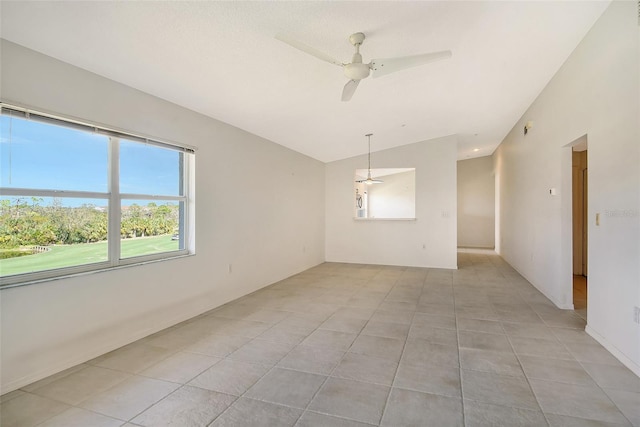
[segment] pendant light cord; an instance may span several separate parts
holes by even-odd
[[[371,164],[370,160],[371,156],[370,142],[370,138],[372,135],[373,134],[368,134],[364,136],[367,136],[368,140],[368,175],[370,178],[371,174]]]

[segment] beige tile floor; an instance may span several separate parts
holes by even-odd
[[[28,426],[321,426],[640,426],[640,380],[583,331],[586,322],[574,312],[559,310],[498,256],[476,253],[459,253],[459,271],[326,263],[287,279],[210,312],[78,366],[1,397],[1,427]]]

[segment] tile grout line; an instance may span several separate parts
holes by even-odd
[[[279,362],[290,354],[300,343],[295,345],[259,378],[254,383],[247,387],[245,391],[234,400],[228,407],[214,418],[207,426],[211,426],[216,420],[222,416],[239,400],[244,397],[247,392],[263,379],[272,371],[274,370]],[[225,356],[224,360],[228,358],[231,354],[257,338],[258,337],[253,337],[247,343]],[[277,322],[269,328],[262,332],[259,336],[271,329],[285,320],[286,318]],[[304,408],[292,425],[295,426],[304,413]],[[307,337],[319,329],[321,322],[316,328],[307,335]],[[266,366],[263,364],[243,361],[246,363],[250,363],[262,366]],[[274,404],[277,405],[287,407],[294,409],[300,409],[284,405]],[[266,402],[264,403],[275,404],[272,402]],[[296,317],[291,315],[287,317]],[[325,293],[329,293],[329,289],[328,291]],[[235,360],[232,357],[231,360]],[[249,396],[247,399],[251,399]],[[252,399],[255,400],[261,400],[257,399]]]
[[[219,360],[212,365],[205,369],[203,371],[196,375],[188,381],[184,383],[173,383],[176,384],[180,384],[180,386],[168,394],[144,409],[132,417],[125,421],[130,422],[138,416],[155,406],[183,388],[189,384],[187,383],[194,379],[205,371],[216,365],[227,358],[231,353],[223,358],[217,358],[221,360]],[[176,354],[182,351],[187,345],[179,346],[179,349],[178,349],[165,358],[161,360],[147,368],[143,369],[141,372],[154,366],[166,360]],[[225,393],[217,392],[223,394],[234,397],[236,398],[230,403],[228,407],[212,420],[208,425],[212,423],[238,400],[243,396],[236,396]],[[265,332],[270,329],[281,321],[278,321],[262,332]],[[245,337],[250,339],[245,345],[253,341],[256,337],[251,337],[253,338]],[[186,324],[197,321],[198,320],[193,320],[189,319],[191,320],[185,321],[185,325]],[[133,375],[145,378],[149,378],[139,374],[138,372]],[[233,320],[247,320],[245,319],[230,319]],[[208,334],[207,336],[215,335],[213,334]],[[204,389],[203,390],[211,391],[213,390]],[[201,387],[191,386],[192,387],[200,388]],[[267,322],[260,322],[263,323],[269,323]],[[157,378],[151,378],[157,380]],[[160,381],[165,381],[164,379]],[[170,380],[166,382],[171,382]]]
[[[248,391],[265,377],[272,371],[276,368],[278,363],[282,360],[296,348],[302,341],[294,346],[267,371],[255,382],[251,385],[233,402],[222,412],[211,421],[207,426],[211,426],[216,420],[227,412],[231,408],[233,404],[241,398],[245,396]],[[300,419],[304,414],[313,399],[317,394],[322,387],[328,380],[330,378],[330,374],[328,374],[323,382],[318,389],[314,394],[309,402],[301,412],[292,425],[294,426],[298,423]],[[341,308],[345,306],[337,306],[339,307],[330,315],[323,321],[313,330],[307,334],[307,337],[319,330],[321,325],[332,316]],[[263,401],[259,399],[255,399],[248,397],[245,398],[249,399],[256,400],[267,403],[290,408],[293,409],[300,410],[300,408],[283,405],[271,402]],[[330,293],[331,289],[327,289],[327,291],[322,295]],[[298,372],[308,373],[309,372],[300,371],[289,369]],[[332,373],[333,372],[340,362],[332,369]],[[258,337],[253,337],[250,342]],[[263,332],[263,333],[270,329],[269,328]],[[233,352],[228,355],[224,359],[233,353]],[[279,323],[286,319],[282,319]],[[341,359],[341,361],[344,357],[344,354]],[[265,365],[254,363],[260,365],[265,366]],[[288,369],[286,368],[279,368],[282,369]],[[252,363],[250,362],[244,362],[247,363]],[[276,325],[274,324],[272,327]]]
[[[340,363],[346,354],[346,350],[345,352],[340,360],[334,367],[329,374],[327,374],[325,379],[315,392],[311,397],[308,402],[302,410],[301,413],[293,425],[294,426],[298,424],[300,420],[308,409],[308,407],[327,381],[331,378],[331,374]],[[340,309],[336,309],[335,311],[316,327],[313,331],[309,333],[305,339],[315,332],[319,330],[321,325],[334,315]],[[330,288],[327,292],[328,295],[330,293],[331,289]],[[357,336],[354,340],[354,343],[357,338]],[[341,308],[345,306],[339,306]],[[364,326],[360,329],[364,328]]]
[[[378,425],[382,424],[383,419],[388,406],[390,401],[400,364],[404,355],[407,344],[411,330],[413,326],[413,321],[415,317],[416,311],[413,311],[413,313],[411,316],[411,321],[409,325],[409,329],[407,333],[407,337],[405,338],[402,350],[394,373],[394,377],[389,388],[389,392],[382,411]],[[421,288],[420,295],[421,296],[424,290],[424,282],[428,275],[429,269],[427,269],[427,273],[423,279]],[[397,287],[397,279],[393,288]],[[419,301],[420,296],[417,300]]]
[[[454,319],[456,326],[457,349],[458,359],[458,372],[460,384],[460,396],[462,412],[462,425],[466,426],[465,404],[463,379],[462,376],[462,361],[460,349],[460,331],[458,325],[458,321],[456,307],[455,279],[452,272],[452,281],[451,285],[453,302],[454,314]]]
[[[563,346],[580,366],[591,379],[597,388],[602,392],[618,411],[629,423],[629,425],[634,425],[633,423],[627,416],[613,399],[609,395],[606,391],[596,380],[589,372],[585,367],[583,363],[590,363],[588,362],[584,362],[575,357],[575,354],[571,350],[566,344],[566,343],[554,334],[552,326],[551,328],[554,335]],[[543,378],[538,381],[545,381]],[[608,366],[607,364],[600,364]],[[572,328],[566,328],[569,329],[574,329]],[[582,386],[581,384],[577,386]],[[611,366],[615,365],[610,365]]]
[[[513,353],[517,360],[524,377],[529,388],[547,424],[550,425],[549,418],[548,420],[547,414],[543,409],[538,397],[533,388],[530,382],[529,376],[527,375],[522,363],[520,356],[516,351],[514,347],[509,334],[505,334],[513,352]]]
[[[138,373],[133,373],[111,368],[93,365],[88,365],[88,366],[70,374],[62,377],[56,380],[57,381],[88,368],[91,367],[108,370],[115,372],[124,373],[130,376],[117,382],[96,394],[91,394],[75,404],[71,404],[49,397],[40,395],[33,392],[25,392],[42,398],[49,399],[62,404],[69,406],[69,408],[42,421],[35,426],[40,425],[48,421],[66,411],[72,408],[78,409],[103,416],[127,423],[131,421],[131,420],[183,387],[184,384],[142,376]],[[95,410],[82,407],[81,404],[100,394],[105,393],[117,387],[123,383],[134,378],[150,379],[169,383],[179,385],[177,389],[171,392],[132,417],[128,419],[124,419],[102,413]],[[41,387],[47,387],[45,385]]]
[[[122,422],[126,424],[129,421],[109,415],[106,415],[102,413],[92,410],[80,407],[74,405],[64,404],[69,406],[69,407],[58,413],[35,424],[34,427],[40,426],[54,418],[71,409],[79,409],[85,411],[90,412],[97,415],[102,416],[118,421]],[[32,392],[28,394],[33,394]],[[43,396],[35,395],[41,397]],[[50,399],[53,400],[55,399]],[[58,402],[60,401],[55,401]],[[65,402],[60,402],[63,403]]]
[[[290,317],[292,317],[297,313],[284,310],[272,310],[275,311],[282,311],[290,313],[288,316],[274,323],[258,335],[253,337],[249,337],[243,336],[244,338],[248,338],[249,340],[237,349],[229,353],[222,358],[217,357],[215,358],[221,359],[207,368],[183,384],[175,390],[138,414],[128,420],[130,421],[145,411],[159,403],[174,393],[188,385],[188,383],[207,370],[226,359],[234,352],[258,338],[261,334],[266,332],[285,320]],[[208,425],[211,425],[215,420],[221,416],[237,401],[252,387],[268,374],[278,364],[273,366],[253,384],[247,388],[243,394],[239,396],[237,396],[212,390],[205,389],[195,386],[190,386],[192,387],[199,388],[203,390],[212,391],[222,394],[234,397],[235,398],[222,412],[212,419]],[[243,317],[237,318],[218,317],[221,319],[234,321],[247,319]],[[252,362],[242,361],[240,362],[263,366],[267,365]],[[212,313],[206,312],[204,317]],[[215,332],[206,336],[216,335]],[[240,335],[224,335],[227,336],[242,336]],[[294,347],[286,354],[289,354],[295,347]],[[214,312],[218,309],[214,309],[210,312]],[[225,306],[234,302],[226,303]],[[259,290],[250,294],[250,295],[258,292]],[[259,322],[262,323],[269,323],[267,322]],[[284,354],[283,358],[287,356]],[[269,285],[265,289],[270,287]],[[193,354],[199,354],[198,352]],[[211,357],[213,356],[205,355]],[[181,347],[185,348],[186,346]]]
[[[331,370],[327,375],[325,380],[316,391],[303,411],[307,411],[309,407],[317,395],[324,386],[329,380],[331,378],[336,378],[331,376],[337,368],[344,359],[349,351],[360,335],[360,334],[364,329],[369,322],[372,315],[361,328],[359,333],[344,353],[340,360]],[[397,278],[394,282],[394,284],[385,295],[385,297],[388,296],[392,289],[395,288],[397,282]],[[379,425],[382,419],[384,412],[384,406],[383,411],[377,425]],[[354,421],[360,422],[360,420],[356,420],[348,418],[344,418]],[[377,309],[381,303],[374,309],[374,314]],[[330,414],[326,414],[324,415],[334,416]]]
[[[547,412],[545,412],[535,391],[531,384],[531,380],[527,374],[522,363],[521,356],[516,350],[514,346],[510,335],[506,334],[508,340],[512,348],[514,354],[518,361],[523,372],[524,376],[531,391],[548,425],[551,425]],[[540,319],[545,326],[550,329],[552,334],[561,345],[575,358],[575,357],[562,341],[554,334],[551,326],[547,322],[534,307],[529,301],[529,298],[523,297],[519,289],[516,290],[518,294],[525,302],[530,309],[533,310]],[[581,368],[583,366],[580,364]]]
[[[549,426],[549,422],[538,400],[536,395],[533,390],[530,384],[519,357],[514,348],[509,335],[504,328],[502,324],[503,320],[499,320],[498,322],[503,330],[504,334],[508,341],[512,351],[518,362],[520,369],[523,371],[523,375],[531,392],[535,399],[540,411],[545,419],[545,421]],[[491,404],[508,408],[513,409],[526,409],[513,406],[506,405],[502,405],[491,403]],[[496,270],[506,281],[507,279],[502,272],[497,269]],[[486,402],[480,401],[474,399],[470,399],[470,400],[486,404]],[[462,378],[462,373],[461,358],[460,361],[460,372]],[[516,378],[520,378],[515,376],[505,375],[511,377]],[[493,304],[491,300],[488,300],[489,304]],[[461,380],[461,388],[463,387]],[[463,398],[463,406],[464,404],[464,397]],[[522,299],[526,301],[525,297]],[[475,371],[478,372],[484,372],[482,371]],[[520,296],[519,292],[517,296]]]
[[[211,390],[218,393],[234,397],[227,407],[223,410],[212,420],[211,420],[209,425],[213,424],[219,417],[228,412],[228,411],[240,398],[244,398],[268,403],[277,406],[294,409],[298,411],[301,411],[299,416],[294,420],[292,425],[296,425],[299,424],[301,419],[307,411],[319,414],[323,414],[323,412],[316,411],[309,409],[311,403],[330,378],[343,378],[338,376],[333,376],[336,372],[338,368],[352,348],[359,337],[363,336],[363,332],[367,326],[371,323],[373,317],[377,311],[382,310],[380,306],[387,302],[391,302],[404,303],[403,299],[409,291],[414,285],[411,281],[406,282],[408,287],[404,289],[401,280],[402,276],[407,272],[408,267],[403,267],[403,273],[399,275],[394,275],[393,281],[393,285],[390,286],[384,294],[384,298],[373,308],[373,314],[368,317],[368,319],[361,319],[366,320],[360,328],[358,332],[354,333],[355,337],[349,346],[344,350],[339,350],[344,352],[340,358],[340,359],[327,374],[319,374],[300,370],[292,368],[281,367],[277,365],[295,349],[308,337],[315,332],[321,329],[321,326],[329,319],[336,314],[338,310],[345,308],[356,309],[362,308],[363,307],[340,305],[339,301],[338,303],[327,302],[322,302],[322,304],[327,306],[326,308],[332,307],[333,311],[327,316],[321,311],[318,312],[318,318],[323,318],[324,320],[320,321],[319,325],[309,332],[302,340],[297,343],[259,338],[264,334],[271,330],[286,320],[297,316],[299,317],[305,313],[303,312],[289,311],[289,308],[295,306],[295,304],[302,304],[307,306],[317,299],[325,298],[341,288],[338,286],[313,286],[313,293],[309,294],[310,297],[303,298],[303,296],[294,294],[285,302],[278,305],[276,297],[271,294],[263,296],[263,300],[258,299],[258,300],[247,301],[247,305],[251,307],[256,307],[256,311],[254,313],[262,310],[286,312],[287,316],[272,323],[270,322],[265,322],[261,320],[250,320],[253,322],[257,322],[270,325],[265,330],[260,332],[258,335],[251,337],[245,337],[248,341],[243,344],[237,349],[236,349],[222,357],[203,354],[205,356],[216,358],[218,360],[210,366],[206,368],[189,380],[185,382],[181,382],[167,381],[159,378],[149,377],[141,374],[146,370],[158,365],[181,353],[190,354],[199,354],[201,353],[196,353],[185,350],[188,346],[201,339],[215,335],[219,335],[219,333],[209,333],[200,337],[199,334],[195,334],[196,337],[194,341],[190,344],[174,346],[173,345],[166,347],[161,345],[161,346],[152,345],[145,342],[138,342],[144,340],[144,338],[112,351],[117,351],[125,347],[135,345],[156,347],[167,350],[167,354],[160,358],[150,365],[141,369],[136,372],[126,371],[118,369],[96,365],[86,362],[82,365],[86,365],[85,366],[55,379],[52,383],[63,380],[68,377],[91,367],[110,371],[123,373],[128,375],[128,377],[120,381],[119,381],[103,390],[98,393],[89,394],[79,402],[73,405],[58,401],[58,400],[37,394],[37,390],[48,385],[49,384],[45,384],[32,391],[28,391],[21,389],[17,389],[22,393],[43,398],[49,399],[54,402],[59,402],[69,407],[60,412],[43,420],[39,421],[37,425],[41,425],[65,412],[72,408],[77,408],[81,410],[107,417],[116,420],[125,422],[127,420],[121,420],[115,417],[78,406],[89,399],[102,393],[104,393],[120,385],[125,381],[136,378],[149,379],[166,382],[167,383],[172,383],[177,386],[177,388],[142,410],[142,411],[130,418],[131,421],[141,414],[149,410],[167,399],[168,397],[173,395],[186,387],[188,383],[200,375],[207,370],[224,360],[236,360],[240,362],[261,366],[268,368],[265,373],[258,377],[258,379],[249,386],[241,395],[237,396]],[[529,309],[531,309],[542,322],[545,327],[550,329],[553,337],[555,337],[556,341],[562,344],[562,348],[564,348],[577,364],[584,371],[597,387],[596,388],[602,393],[604,393],[607,399],[625,420],[630,421],[630,420],[627,416],[610,396],[607,392],[610,388],[605,388],[595,381],[595,377],[585,369],[585,364],[595,363],[610,366],[615,366],[605,363],[581,361],[576,358],[575,353],[569,348],[568,343],[572,343],[574,341],[566,341],[561,338],[555,330],[561,328],[575,329],[577,331],[581,330],[578,328],[574,328],[560,325],[555,323],[566,324],[571,323],[572,318],[566,318],[562,316],[555,316],[555,312],[551,311],[547,312],[545,307],[542,303],[542,300],[537,299],[533,293],[528,292],[529,288],[525,289],[525,282],[521,283],[517,280],[517,276],[508,274],[510,270],[502,266],[499,262],[502,259],[498,257],[480,256],[475,256],[469,257],[469,260],[465,260],[462,267],[466,270],[473,270],[473,275],[479,282],[486,281],[490,286],[486,302],[492,310],[496,308],[495,304],[505,304],[505,310],[507,310],[507,315],[509,311],[506,306],[508,300],[503,300],[500,296],[498,292],[507,290],[508,286],[507,286],[513,279],[514,283],[512,289],[514,292],[508,295],[513,297],[515,302],[516,297],[526,303]],[[258,383],[264,379],[268,375],[276,368],[280,369],[325,376],[325,378],[303,409],[285,404],[275,403],[264,400],[246,397],[246,393],[254,387]],[[270,364],[265,365],[261,363],[253,361],[246,361],[239,359],[230,358],[229,356],[244,346],[257,340],[272,343],[285,343],[292,346],[283,356],[278,358],[278,359],[273,365],[269,366]],[[386,271],[383,269],[378,269],[371,277],[367,277],[363,284],[359,283],[363,279],[362,274],[360,276],[351,274],[350,276],[349,271],[345,272],[347,274],[341,274],[335,270],[330,274],[328,276],[335,278],[347,278],[355,283],[348,283],[345,279],[345,283],[340,286],[348,285],[349,289],[354,289],[354,293],[349,297],[354,297],[360,294],[363,296],[362,300],[354,301],[354,304],[368,302],[366,297],[370,292],[376,293],[376,288],[372,287],[370,288],[366,286],[372,283],[381,272]],[[400,357],[395,368],[393,379],[390,386],[378,383],[372,383],[367,380],[361,380],[345,378],[347,380],[368,384],[377,384],[385,387],[389,390],[378,422],[378,425],[382,423],[389,404],[393,388],[400,389],[402,388],[393,386],[396,382],[401,361],[406,352],[408,340],[412,330],[417,313],[417,309],[412,309],[410,318],[409,329],[405,337],[401,352],[400,353]],[[463,424],[467,424],[467,420],[465,415],[464,394],[464,388],[462,382],[462,365],[461,358],[460,335],[462,331],[459,328],[458,319],[456,312],[457,305],[462,301],[456,301],[456,294],[455,290],[458,285],[456,285],[456,271],[449,271],[450,284],[450,288],[453,292],[452,296],[453,300],[453,307],[454,311],[453,313],[455,325],[457,342],[458,346],[457,350],[458,354],[458,371],[460,379],[460,396],[462,407],[462,416]],[[516,357],[516,359],[524,375],[526,381],[537,403],[539,409],[542,413],[546,422],[549,424],[549,418],[542,408],[539,400],[531,385],[530,380],[537,380],[547,382],[557,382],[553,380],[530,378],[531,377],[525,373],[521,358],[528,356],[524,354],[520,354],[516,353],[514,345],[514,339],[518,336],[512,336],[506,333],[504,321],[500,320],[498,322],[504,333],[510,346],[511,350]],[[316,282],[312,281],[325,276],[318,274],[315,276],[311,276],[317,278],[310,281],[305,280],[300,283],[296,283],[295,286],[291,285],[282,288],[284,297],[289,298],[286,292],[294,290],[294,288],[301,288],[311,286]],[[180,323],[179,325],[186,326],[186,325],[197,322],[205,318],[219,309],[216,308],[197,316],[196,317]],[[428,290],[426,282],[432,269],[424,269],[428,271],[425,276],[423,276],[421,289],[418,297],[418,301]],[[495,273],[496,271],[500,277],[496,277],[497,279],[504,278],[504,283],[499,280],[492,285],[489,279],[489,273]],[[164,333],[160,332],[152,335],[162,336],[164,334],[170,333],[173,331],[179,331],[180,328],[175,329],[178,325],[175,325],[166,329]],[[386,301],[394,291],[399,291],[399,299],[391,301]],[[240,321],[248,319],[243,317],[237,318],[231,318],[219,317],[220,320]],[[361,422],[361,421],[338,415],[326,414],[326,415],[346,420],[351,420]],[[392,306],[394,308],[384,308],[387,310],[407,310],[406,307],[400,306],[400,308]],[[520,408],[517,406],[495,404],[495,405],[513,409]],[[269,289],[272,285],[262,288],[251,293],[250,295],[256,294],[265,289]],[[18,395],[2,403],[3,404],[12,400],[18,398],[22,395]],[[201,325],[197,325],[193,331],[198,332]],[[326,346],[313,346],[311,347],[330,349]],[[583,384],[576,384],[559,382],[559,383],[580,386]],[[548,316],[550,321],[554,322],[554,325],[549,324],[546,319]],[[469,401],[476,402],[484,402],[473,399],[469,399]],[[577,415],[571,416],[577,419],[583,419]],[[227,336],[242,336],[240,335],[229,335],[221,334]],[[171,336],[171,340],[169,343],[175,342]],[[619,389],[613,386],[612,390],[617,390]],[[231,307],[234,301],[228,303]],[[542,356],[530,355],[534,357],[544,357]],[[362,273],[367,273],[368,272],[362,269]],[[191,327],[189,330],[184,332],[192,332]],[[488,263],[490,269],[485,268]],[[527,323],[525,320],[518,323]],[[480,333],[480,331],[469,331],[472,332]],[[377,356],[367,356],[369,357],[378,358]],[[372,335],[372,337],[377,337],[380,335]],[[200,389],[202,387],[192,386],[190,387],[196,387]],[[100,356],[97,358],[91,360],[94,360],[104,356]],[[423,393],[418,390],[415,390],[416,392]],[[276,283],[281,284],[282,280]],[[207,326],[206,322],[202,325]],[[334,331],[338,333],[343,331]],[[561,361],[566,359],[557,359]],[[393,337],[384,337],[387,338],[395,338]],[[393,298],[397,298],[394,294]],[[484,371],[476,371],[479,372],[486,372]],[[531,288],[534,290],[535,286]],[[214,316],[217,320],[219,318]],[[530,283],[529,286],[533,286]],[[469,290],[473,290],[470,287]],[[395,323],[394,321],[389,323]],[[177,342],[180,342],[179,338]],[[202,390],[208,390],[207,388]],[[527,409],[526,407],[521,409]],[[586,417],[584,420],[588,420]],[[495,291],[495,293],[491,292]]]

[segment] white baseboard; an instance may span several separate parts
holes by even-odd
[[[619,350],[605,339],[602,335],[595,331],[588,325],[587,325],[584,331],[597,341],[608,351],[622,363],[639,377],[640,377],[640,365],[639,365],[625,355]]]
[[[517,268],[508,260],[504,256],[499,254],[500,257],[519,274],[525,279],[536,289],[540,292],[555,305],[560,309],[569,310],[574,310],[573,302],[569,303],[563,303],[557,300],[553,295],[549,295],[545,290],[539,287],[530,279]]]
[[[213,306],[203,298],[201,303],[168,319],[162,318],[155,321],[153,327],[134,331],[128,331],[127,336],[122,336],[98,347],[94,347],[57,363],[52,363],[41,369],[0,385],[0,396],[30,384],[88,361],[170,327],[193,318],[265,287],[285,278],[292,276],[320,264],[314,263],[301,269],[297,269],[290,273],[269,283],[259,285],[252,291],[242,294],[228,297],[229,299],[217,301]]]
[[[561,309],[568,310],[575,310],[574,305],[573,303],[567,304],[558,304],[554,301],[552,300],[557,307]],[[551,299],[550,297],[549,299]]]
[[[157,323],[153,328],[133,332],[125,337],[115,340],[86,352],[77,355],[60,363],[49,365],[45,368],[21,377],[2,385],[0,396],[30,384],[88,361],[112,351],[132,343],[138,340],[195,317],[212,309],[213,308],[209,307],[206,309],[188,313],[184,313],[171,319]]]

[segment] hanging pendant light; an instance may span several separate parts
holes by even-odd
[[[375,184],[379,183],[383,183],[383,181],[378,179],[372,179],[371,174],[371,155],[370,138],[373,134],[367,134],[365,135],[368,139],[368,172],[367,179],[365,180],[356,180],[357,183],[363,183],[367,185]]]

